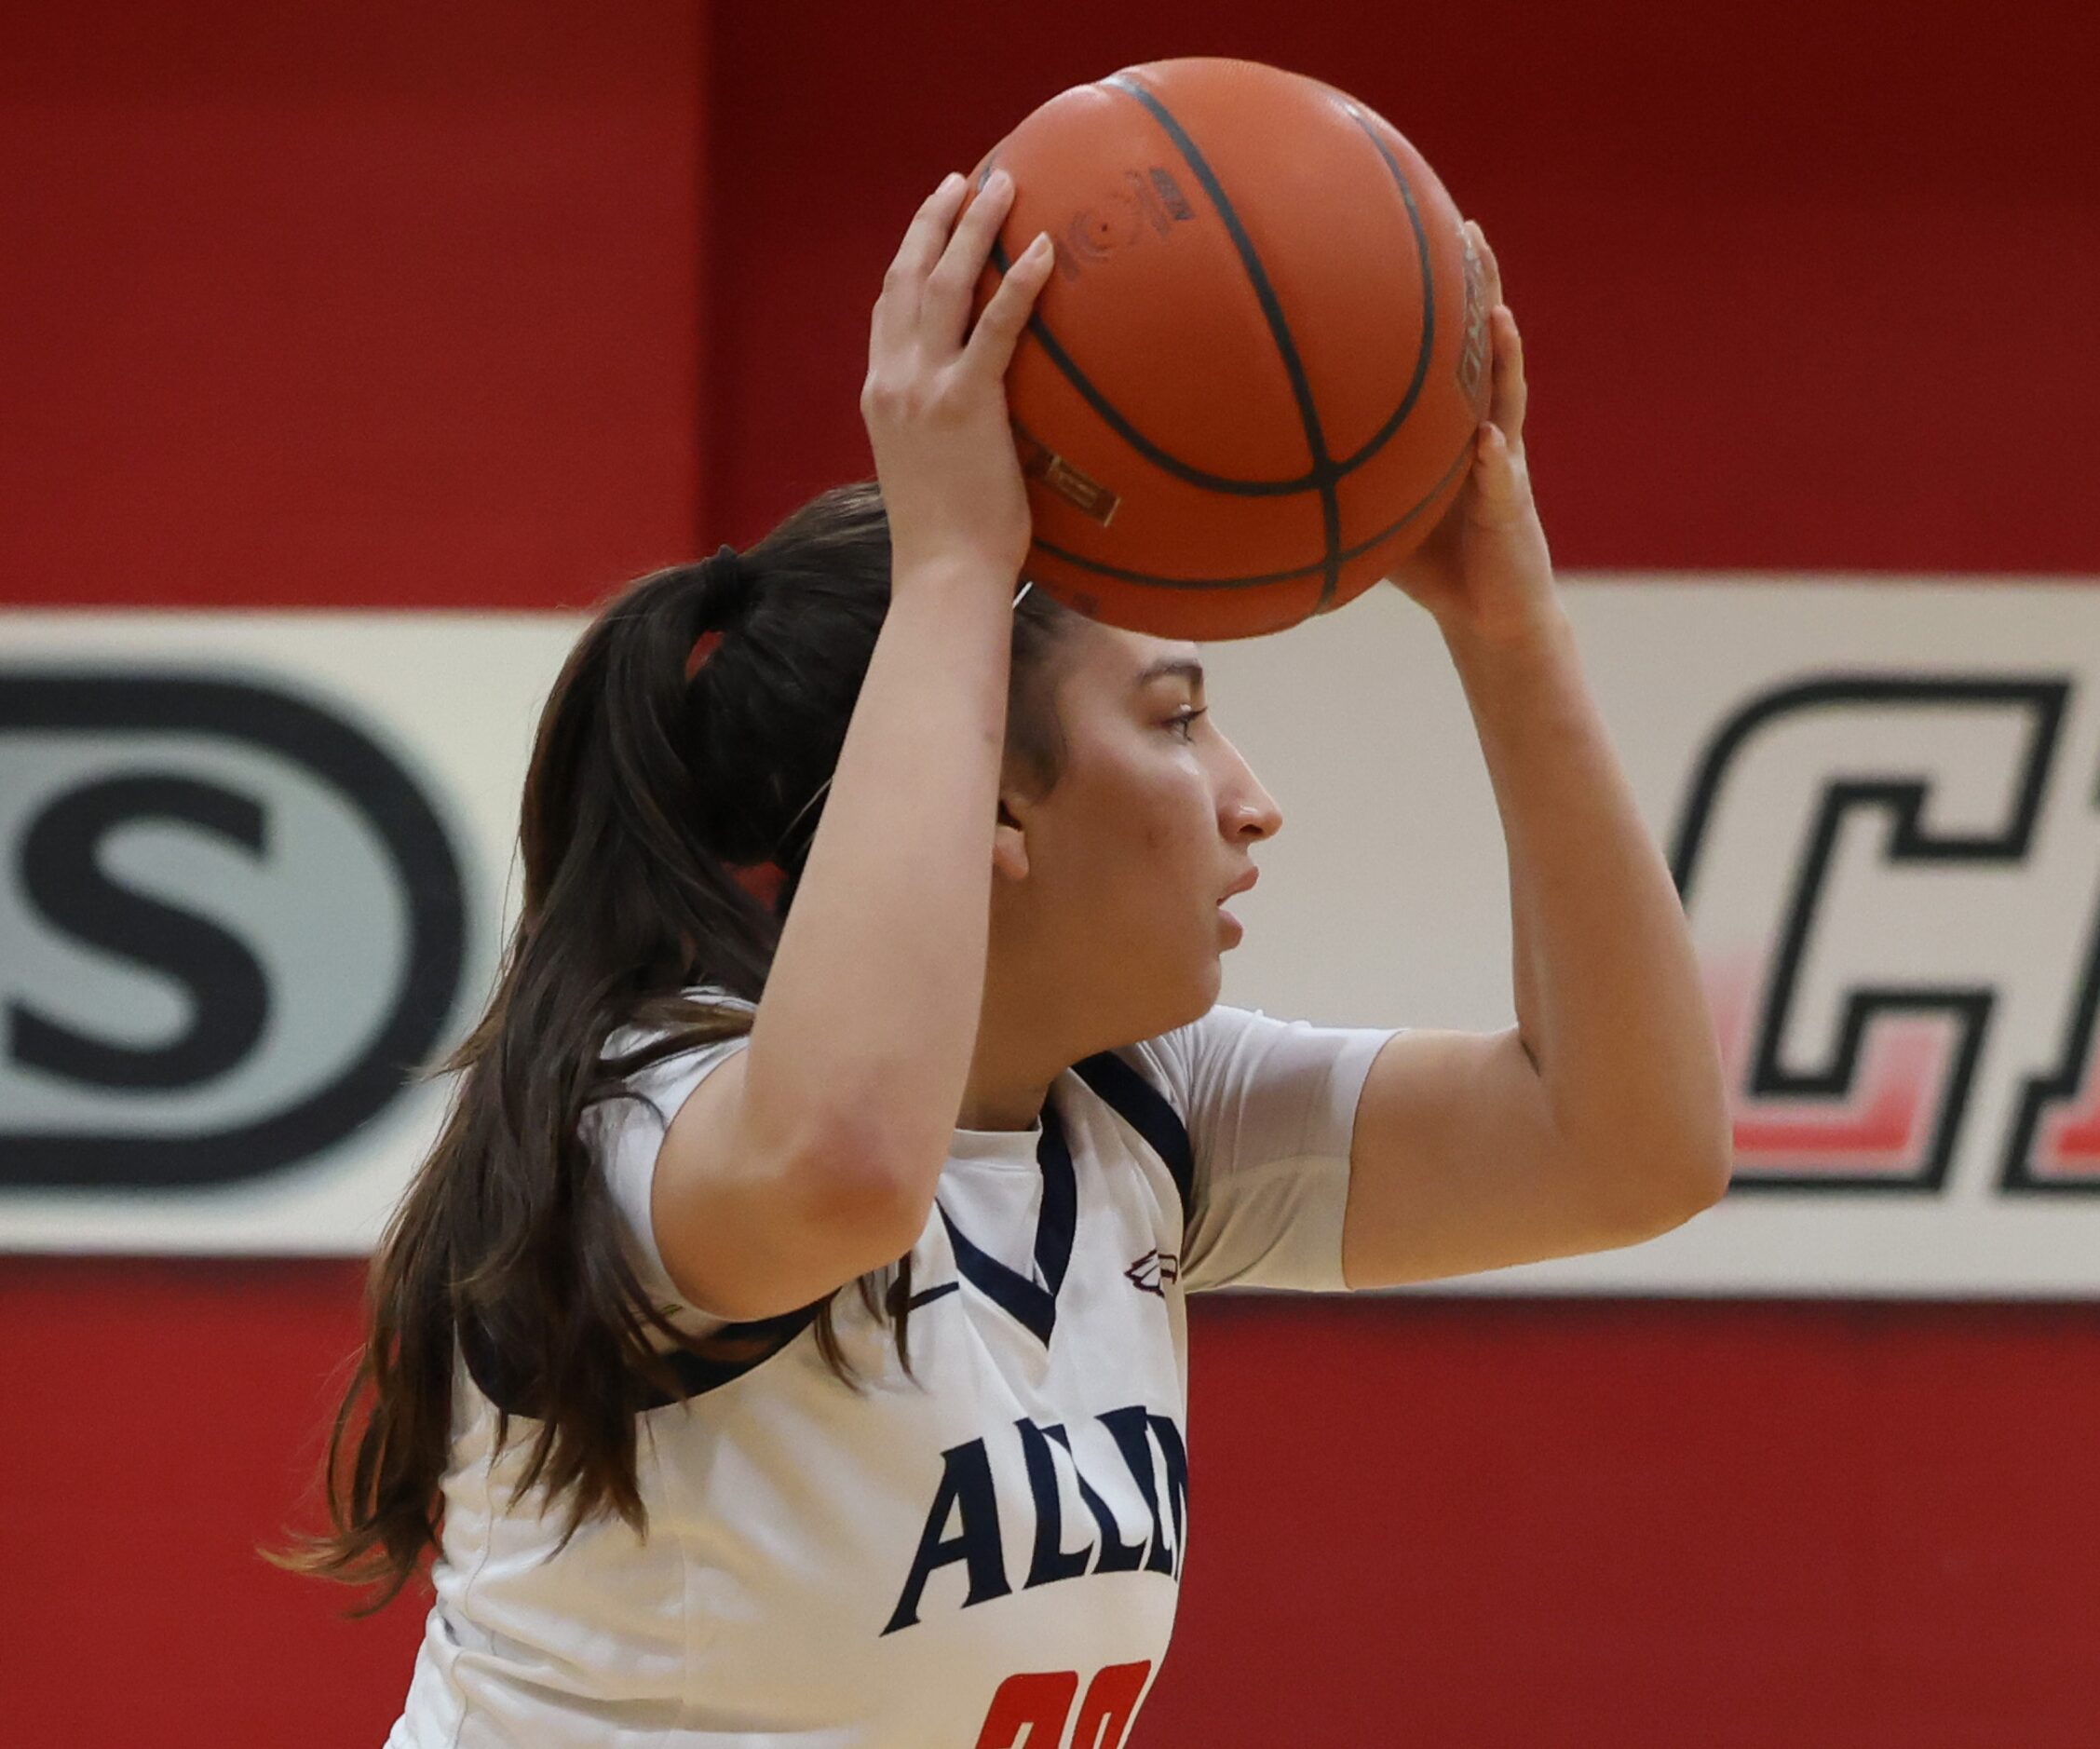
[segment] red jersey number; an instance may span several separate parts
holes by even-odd
[[[1152,1667],[1149,1660],[1101,1669],[1089,1685],[1070,1739],[1064,1733],[1079,1682],[1076,1672],[1022,1674],[1007,1678],[995,1695],[975,1749],[1121,1749]]]

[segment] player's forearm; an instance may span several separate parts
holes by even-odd
[[[1698,968],[1680,902],[1660,851],[1647,832],[1583,677],[1569,628],[1556,606],[1541,614],[1535,634],[1489,644],[1449,636],[1497,795],[1509,853],[1519,1031],[1541,1078],[1557,1143],[1573,1169],[1596,1177],[1601,1197],[1639,1219],[1642,1211],[1692,1210],[1717,1197],[1727,1182],[1728,1141],[1719,1064]]]
[[[779,1140],[847,1146],[916,1179],[929,1200],[964,1092],[981,1010],[988,944],[991,849],[1005,730],[1011,613],[998,579],[961,576],[912,581],[897,590],[859,698],[821,820],[754,1024],[746,1088],[747,1110],[757,1131]]]

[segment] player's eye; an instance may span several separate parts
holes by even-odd
[[[1207,708],[1190,707],[1178,713],[1169,721],[1168,726],[1176,732],[1185,741],[1192,741],[1194,725],[1198,719],[1206,714]]]

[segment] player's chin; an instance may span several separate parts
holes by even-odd
[[[1171,961],[1156,963],[1152,989],[1158,994],[1160,1019],[1172,1009],[1174,1018],[1167,1022],[1167,1029],[1203,1016],[1217,1000],[1224,981],[1221,956],[1222,938],[1213,929],[1211,940],[1181,938]]]
[[[1222,989],[1222,968],[1215,951],[1190,956],[1172,966],[1158,965],[1152,968],[1157,976],[1144,983],[1145,994],[1132,1011],[1120,1017],[1127,1037],[1141,1038],[1159,1036],[1199,1021],[1214,1007]]]

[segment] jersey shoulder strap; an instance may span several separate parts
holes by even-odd
[[[1180,1199],[1185,1222],[1189,1218],[1194,1186],[1193,1152],[1186,1126],[1167,1097],[1137,1070],[1115,1052],[1099,1052],[1074,1066],[1088,1087],[1124,1119],[1158,1156],[1171,1174]]]

